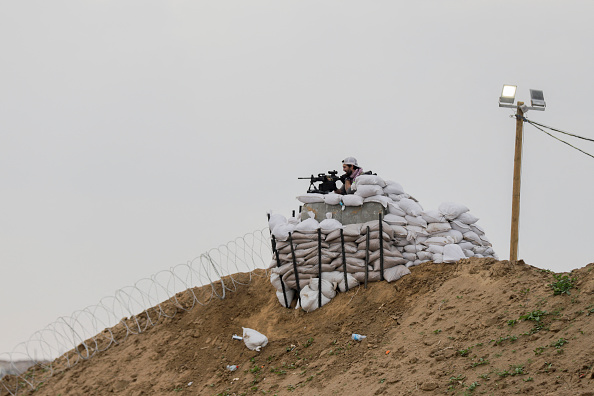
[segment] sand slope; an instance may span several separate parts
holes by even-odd
[[[255,276],[250,284],[210,303],[161,321],[144,333],[130,336],[123,342],[71,368],[64,368],[63,363],[56,361],[56,374],[39,385],[36,391],[23,391],[18,394],[53,395],[105,395],[114,393],[125,395],[180,394],[218,395],[275,395],[486,394],[503,395],[519,393],[546,395],[594,395],[594,263],[572,272],[576,286],[567,294],[553,295],[554,274],[525,264],[489,259],[467,259],[454,264],[424,264],[411,268],[413,273],[392,284],[384,282],[370,283],[367,290],[361,287],[339,295],[323,308],[310,313],[281,308],[267,277]],[[242,342],[231,339],[233,333],[241,334],[242,326],[256,329],[269,337],[269,344],[260,353],[248,350]],[[353,332],[368,335],[364,342],[353,342],[350,337]],[[236,372],[226,370],[227,364],[240,365]]]

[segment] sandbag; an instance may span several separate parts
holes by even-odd
[[[399,183],[391,181],[386,181],[386,185],[383,189],[385,194],[394,194],[398,195],[403,194],[405,193],[403,188]]]
[[[443,246],[437,245],[429,245],[427,249],[427,251],[433,254],[443,254]]]
[[[482,245],[482,242],[478,235],[472,231],[469,231],[463,234],[464,239],[472,242],[479,245]]]
[[[404,251],[410,253],[416,253],[424,250],[427,248],[423,245],[419,244],[412,244],[404,247]]]
[[[329,205],[339,205],[342,199],[342,195],[334,193],[324,194],[324,202]]]
[[[322,274],[322,283],[321,281],[322,289],[322,294],[330,299],[334,298],[336,294],[335,287],[336,289],[336,284],[324,279]],[[314,291],[318,291],[319,289],[320,282],[319,278],[315,278],[310,281],[309,285],[310,289]]]
[[[432,259],[433,263],[437,264],[442,263],[443,263],[443,255],[439,253],[435,253],[434,255],[433,253]]]
[[[391,268],[398,265],[404,265],[407,261],[407,260],[403,258],[391,257],[385,257],[384,260],[384,271],[389,268]],[[381,269],[381,259],[377,259],[370,263],[373,270],[374,271],[380,271]]]
[[[398,206],[407,214],[411,216],[418,216],[422,214],[423,209],[418,203],[411,199],[407,198],[404,198],[399,201]]]
[[[403,197],[403,196],[395,194],[387,194],[387,195],[392,201],[396,203],[400,201]]]
[[[317,290],[312,290],[308,285],[301,290],[300,295],[300,303],[296,308],[301,308],[307,312],[311,312],[319,308],[319,294]],[[322,293],[321,300],[322,306],[326,304],[332,300],[327,297]]]
[[[286,308],[289,308],[294,298],[295,294],[295,290],[291,289],[287,289],[284,294],[283,291],[277,291],[276,294],[278,300],[281,305]],[[285,300],[284,295],[286,294],[287,301],[288,305],[285,305]]]
[[[358,286],[359,282],[357,280],[352,274],[348,273],[347,274],[347,282],[349,290],[357,286]],[[346,288],[344,278],[339,282],[338,281],[337,287],[340,292],[346,292]]]
[[[423,216],[414,216],[406,215],[405,217],[406,221],[407,219],[408,225],[417,226],[419,226],[425,228],[429,225],[428,224],[422,217]]]
[[[475,223],[480,219],[467,212],[461,214],[454,220],[456,220],[465,224],[470,225]]]
[[[345,206],[362,206],[363,204],[363,197],[362,197],[358,195],[351,194],[346,195],[342,196],[342,201]]]
[[[430,235],[443,232],[448,231],[452,228],[449,222],[440,222],[438,223],[429,223],[427,227],[427,231]]]
[[[292,225],[294,224],[284,223],[285,224],[280,224],[276,225],[274,229],[272,231],[272,235],[274,235],[275,239],[279,240],[280,241],[285,241],[289,238],[289,233],[292,233],[295,229],[296,226]]]
[[[462,241],[457,244],[464,250],[465,249],[473,249],[478,246],[473,243],[468,241]],[[476,254],[476,251],[475,252]]]
[[[449,244],[444,246],[443,262],[448,263],[452,263],[460,260],[466,258],[466,256],[460,246],[456,244]]]
[[[388,211],[391,215],[392,214],[403,217],[406,216],[406,212],[402,209],[400,207],[397,203],[391,203],[389,204],[388,205]]]
[[[409,224],[408,223],[405,217],[399,216],[392,214],[389,213],[384,216],[384,221],[389,224],[391,225],[395,225],[402,226]]]
[[[432,253],[428,251],[420,251],[416,253],[418,258],[419,259],[423,261],[427,261],[432,259],[433,253]]]
[[[315,215],[315,214],[311,212],[309,212],[310,218],[302,221],[302,222],[295,226],[295,231],[300,232],[308,232],[317,231],[318,227],[320,226],[318,221],[314,219]]]
[[[272,214],[268,222],[269,226],[269,228],[272,232],[277,225],[282,224],[287,224],[288,221],[287,221],[286,217],[280,214]]]
[[[386,182],[380,177],[376,175],[361,175],[357,177],[356,178],[354,183],[357,187],[364,185],[377,185],[383,188],[386,187]]]
[[[364,198],[370,197],[376,195],[382,195],[383,191],[382,187],[375,185],[361,185],[357,187],[357,191],[353,194],[355,195]]]
[[[313,193],[309,193],[309,194],[298,196],[297,199],[301,202],[306,204],[313,203],[323,203],[324,201],[324,194]]]
[[[468,225],[459,221],[455,220],[454,220],[450,222],[450,224],[452,228],[453,229],[463,233],[470,231],[471,231],[471,229],[470,225]]]
[[[326,219],[320,222],[319,225],[320,228],[323,233],[328,234],[333,231],[336,230],[343,228],[343,225],[337,220],[336,219],[332,219],[332,213],[327,213],[326,215]]]
[[[458,243],[462,241],[463,239],[463,234],[456,230],[453,229],[440,233],[432,234],[432,236],[439,237],[450,237],[453,239],[454,243]]]
[[[429,235],[426,228],[418,226],[407,225],[405,228],[409,231],[409,236],[413,235],[411,236],[414,238],[421,235],[423,236],[427,236]]]
[[[380,272],[378,271],[374,271],[370,270],[368,273],[368,282],[373,282],[380,281],[381,277]],[[365,281],[365,272],[357,272],[353,274],[353,275],[358,282],[362,283]]]
[[[438,209],[441,215],[443,215],[446,219],[451,220],[455,219],[463,213],[470,211],[465,205],[459,204],[451,202],[445,202],[440,204]]]
[[[388,204],[392,203],[392,200],[388,197],[381,195],[374,195],[364,199],[364,203],[372,202],[379,203],[385,208],[387,208]]]
[[[402,254],[404,259],[408,260],[409,261],[413,261],[417,259],[419,257],[415,254],[417,253],[411,253],[405,252],[403,253]]]
[[[395,236],[403,238],[406,238],[408,234],[408,230],[404,227],[402,226],[392,225],[391,228],[394,232]]]
[[[361,229],[361,233],[362,235],[366,234],[367,227],[369,227],[370,231],[379,231],[380,225],[379,220],[372,220],[362,224]],[[393,231],[389,224],[384,221],[382,221],[382,231],[386,233],[391,237],[389,238],[393,237]]]
[[[482,246],[487,246],[491,247],[492,245],[489,240],[485,235],[480,235],[479,238],[481,241]]]
[[[424,243],[429,246],[430,245],[436,245],[445,246],[445,245],[454,243],[454,240],[450,237],[429,237]]]
[[[388,282],[392,282],[397,280],[406,275],[410,274],[410,270],[403,265],[397,265],[384,271],[384,279]]]
[[[470,225],[471,230],[475,232],[476,234],[480,236],[485,234],[484,229],[480,226],[477,224],[474,224]]]
[[[421,215],[426,222],[429,223],[443,223],[448,221],[447,219],[436,210],[429,210],[421,212]]]

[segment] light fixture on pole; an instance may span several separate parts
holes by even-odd
[[[515,99],[515,95],[517,87],[513,85],[504,85],[502,91],[501,95],[499,99],[499,107],[510,107],[514,108],[517,107],[513,104]]]
[[[526,106],[523,102],[518,102],[514,105],[516,91],[517,87],[513,85],[504,85],[499,100],[499,107],[516,108],[516,132],[514,164],[512,204],[511,234],[510,236],[510,261],[517,261],[518,252],[519,232],[520,196],[522,150],[524,113],[530,110],[535,110],[544,111],[546,106],[542,90],[530,90],[531,100],[531,107]]]

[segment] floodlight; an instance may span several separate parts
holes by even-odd
[[[515,95],[517,87],[518,86],[510,85],[504,85],[502,91],[499,101],[500,105],[503,104],[513,104],[515,100]]]
[[[542,108],[546,107],[546,104],[544,98],[543,91],[530,89],[531,102],[531,106],[534,107],[538,107]]]

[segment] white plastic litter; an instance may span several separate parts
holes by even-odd
[[[362,340],[367,338],[367,336],[362,335],[354,333],[352,335],[352,339],[356,341],[362,341]]]
[[[261,348],[266,346],[268,342],[268,338],[264,335],[255,330],[248,328],[243,328],[243,340],[246,346],[251,350],[255,350],[259,352]]]

